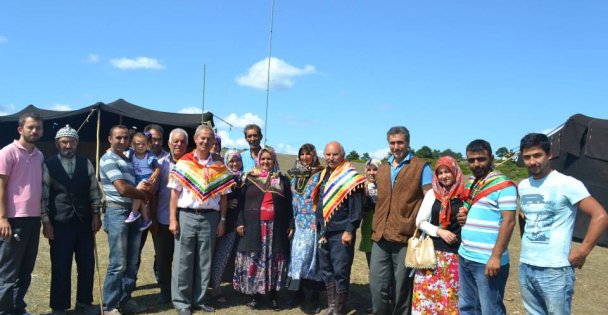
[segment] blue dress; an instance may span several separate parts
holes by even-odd
[[[321,273],[317,261],[317,250],[318,240],[316,224],[316,219],[311,198],[311,193],[319,180],[320,172],[317,172],[309,177],[304,178],[295,176],[291,178],[291,182],[293,197],[293,208],[295,227],[295,232],[292,239],[291,254],[291,260],[289,265],[288,274],[290,281],[289,290],[296,290],[300,285],[302,280],[310,280],[318,282],[322,281]]]

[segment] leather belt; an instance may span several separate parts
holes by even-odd
[[[200,214],[212,212],[217,211],[219,210],[206,208],[201,209],[187,208],[178,208],[179,211],[182,211],[192,213]]]

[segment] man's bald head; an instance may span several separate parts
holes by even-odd
[[[334,169],[340,164],[344,161],[345,153],[344,147],[337,141],[333,141],[328,143],[325,147],[324,153],[324,157],[328,166],[332,169]]]

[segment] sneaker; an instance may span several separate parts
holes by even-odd
[[[104,310],[103,315],[122,315],[118,309],[110,309],[112,310],[105,311]]]
[[[141,217],[141,214],[138,212],[131,211],[129,215],[125,221],[125,223],[131,223],[135,221]]]
[[[152,225],[152,221],[148,219],[149,220],[144,220],[146,219],[142,220],[141,225],[139,230],[141,231],[145,231],[147,229]]]
[[[89,315],[99,315],[100,313],[100,309],[99,305],[94,305],[77,302],[75,306],[75,311],[80,314]]]
[[[130,299],[121,306],[121,309],[122,313],[133,314],[135,314],[143,312],[147,310],[147,308],[136,303],[134,300]]]

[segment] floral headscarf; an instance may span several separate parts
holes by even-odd
[[[369,197],[375,202],[376,202],[377,198],[377,183],[373,183],[367,180],[367,172],[365,172],[366,182],[366,192]],[[380,160],[374,159],[370,159],[366,161],[365,166],[366,171],[368,166],[373,166],[377,169],[379,168],[382,162]]]
[[[464,190],[464,177],[456,159],[450,156],[443,156],[437,160],[435,167],[435,171],[433,174],[432,185],[435,196],[441,203],[441,208],[439,216],[439,222],[441,227],[446,228],[449,224],[452,216],[451,199],[462,197]],[[440,184],[437,175],[437,170],[442,166],[447,167],[454,177],[454,182],[449,189]]]
[[[292,169],[288,170],[288,174],[292,179],[292,192],[299,194],[304,194],[306,186],[310,178],[315,174],[321,171],[323,168],[320,164],[316,149],[313,144],[306,143],[300,147],[297,158]],[[304,166],[301,162],[299,158],[303,152],[309,153],[313,156],[313,160],[310,165]]]
[[[279,169],[275,151],[272,147],[268,146],[264,146],[260,151],[257,158],[256,165],[253,170],[249,171],[245,176],[245,180],[249,180],[257,186],[264,192],[279,193],[277,194],[283,195],[283,187],[281,181],[281,173]],[[261,155],[266,152],[270,153],[274,165],[271,171],[262,170],[260,163]]]
[[[226,151],[224,158],[224,164],[228,167],[228,163],[234,158],[237,158],[242,161],[242,157],[239,151],[234,149],[230,149]],[[243,168],[241,165],[241,169],[237,172],[234,172],[228,168],[229,170],[233,175],[240,177]]]

